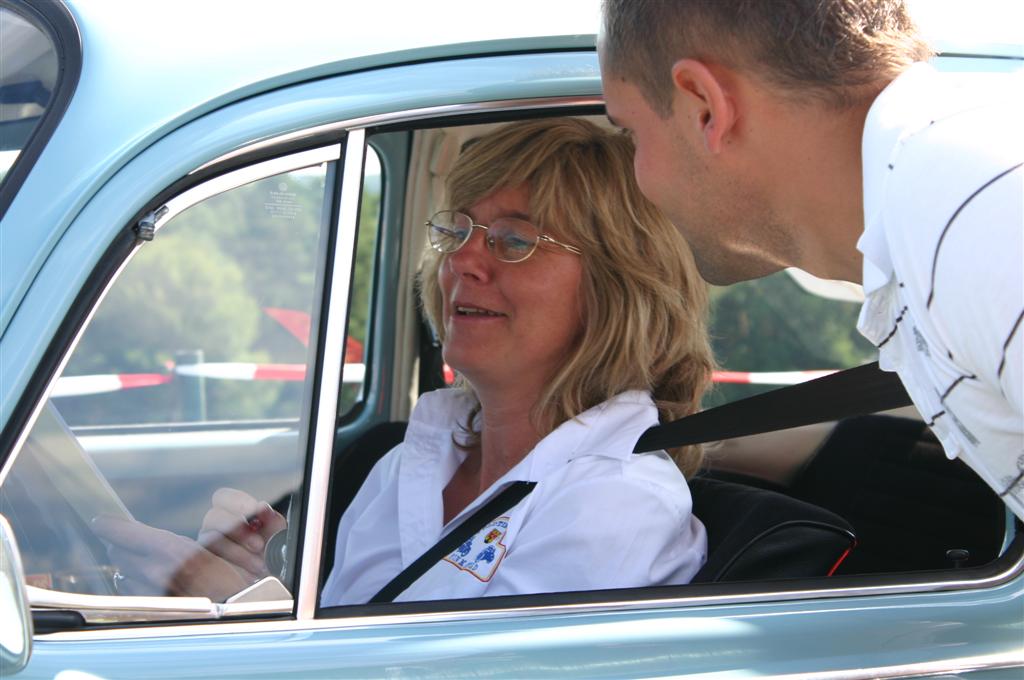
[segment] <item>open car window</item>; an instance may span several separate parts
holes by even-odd
[[[907,589],[924,582],[957,584],[987,577],[1020,558],[1020,540],[1007,552],[1017,532],[1000,499],[964,464],[948,459],[913,407],[709,445],[704,467],[691,482],[697,516],[718,536],[727,537],[737,524],[761,521],[756,512],[744,515],[739,505],[760,494],[823,512],[810,515],[853,533],[854,540],[837,539],[835,558],[815,575],[800,579],[757,563],[747,571],[742,560],[718,571],[715,578],[682,586],[590,595],[574,593],[500,600],[516,604],[591,602],[596,599],[679,598],[708,593],[778,592],[781,599],[795,588],[821,594],[856,591],[857,584]],[[855,331],[861,293],[858,286],[818,280],[801,271],[786,271],[758,281],[712,290],[712,338],[720,364],[705,409],[877,360],[877,351]],[[385,217],[380,233],[407,245],[399,280],[411,298],[425,237],[416,225],[443,205],[443,179],[466,142],[502,123],[487,123],[415,130],[412,135],[404,210],[401,218]],[[332,492],[323,548],[330,571],[337,523],[373,465],[402,439],[409,410],[392,406],[389,422],[339,435],[332,472]],[[417,335],[397,339],[406,347],[395,351],[392,377],[415,395],[451,382],[451,374],[426,326]],[[323,609],[324,616],[343,617],[359,612],[418,611],[413,602],[360,608],[330,606]],[[470,601],[424,603],[420,608],[428,611],[490,608],[505,603],[487,598]],[[391,301],[374,300],[374,314],[399,318],[405,311],[389,307]],[[403,373],[403,353],[416,355],[417,370]],[[793,542],[787,559],[795,559],[798,544]]]

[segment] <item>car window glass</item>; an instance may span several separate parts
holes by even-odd
[[[367,146],[359,216],[359,222],[345,353],[345,364],[338,406],[339,416],[347,413],[364,398],[365,378],[368,373],[368,368],[373,288],[377,243],[381,213],[381,200],[383,184],[380,160],[376,150]]]
[[[170,219],[132,258],[97,309],[25,443],[4,486],[1,510],[13,523],[31,585],[76,593],[150,595],[207,594],[218,601],[263,576],[272,575],[290,583],[289,554],[266,552],[267,563],[245,571],[210,559],[211,521],[225,522],[209,515],[216,492],[222,494],[217,504],[250,524],[229,526],[243,539],[284,526],[292,492],[301,487],[316,331],[324,227],[329,215],[328,163],[267,177],[209,197]],[[202,580],[209,575],[224,587],[206,594]]]
[[[0,185],[6,177],[38,125],[51,102],[59,71],[56,48],[48,35],[33,23],[6,7],[0,7],[0,118]]]

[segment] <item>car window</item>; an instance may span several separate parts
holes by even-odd
[[[331,211],[333,163],[320,163],[272,174],[218,192],[214,180],[193,190],[206,197],[171,217],[128,262],[95,311],[18,455],[3,488],[1,510],[14,526],[29,583],[41,588],[96,595],[174,595],[186,571],[203,572],[204,523],[218,489],[229,489],[232,504],[243,494],[261,504],[248,518],[259,523],[265,500],[283,519],[292,514],[292,493],[302,485],[327,225]],[[292,586],[293,543],[273,540],[266,550],[268,573],[225,574],[233,585],[271,575]],[[141,550],[132,540],[151,544],[158,550]]]
[[[56,46],[47,32],[26,17],[5,6],[0,6],[0,64],[4,64],[0,71],[0,184],[4,181],[51,104],[59,72],[58,56]]]
[[[825,576],[872,575],[903,583],[907,572],[947,573],[937,578],[951,580],[954,568],[985,568],[996,563],[1012,536],[1001,501],[962,463],[948,461],[924,423],[902,412],[821,424],[808,433],[781,432],[709,444],[703,467],[688,483],[696,514],[719,545],[785,534],[760,523],[792,515],[794,528],[808,521],[830,529],[829,541],[790,542],[784,547],[804,552],[779,558],[779,565],[808,563],[812,544],[823,550],[816,588],[829,589]],[[786,270],[763,279],[711,289],[711,336],[719,366],[705,409],[876,360],[878,351],[855,330],[863,296],[858,285],[818,280],[802,271]],[[459,153],[473,139],[502,123],[486,123],[415,131],[411,144],[404,211],[397,225],[386,215],[382,230],[399,229],[410,242],[407,269],[383,276],[397,279],[414,299],[417,254],[425,247],[416,228],[423,218],[443,206],[443,180]],[[335,460],[324,552],[335,555],[336,528],[376,462],[404,438],[405,422],[380,423],[359,436],[341,442]],[[409,382],[414,395],[451,382],[451,373],[443,364],[439,345],[428,337],[403,335],[396,340],[418,356],[419,375],[401,375],[397,360],[388,379]],[[762,581],[781,578],[785,574],[754,558],[755,567],[746,572],[732,564],[720,574],[709,572],[669,596],[684,597],[693,590],[728,581]],[[374,315],[397,317],[403,312],[374,297]],[[345,616],[347,608],[326,602],[324,616]],[[743,509],[764,508],[741,517],[732,502],[741,497]],[[729,559],[727,551],[714,553],[707,564]],[[409,412],[392,414],[390,420],[407,421]],[[861,500],[866,497],[880,499],[867,508]],[[970,521],[938,520],[952,514]],[[773,581],[768,590],[786,590]],[[455,610],[468,605],[465,601],[451,605]],[[572,602],[571,595],[557,601]]]

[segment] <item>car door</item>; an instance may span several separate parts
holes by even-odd
[[[564,51],[471,57],[374,69],[273,89],[194,118],[144,148],[102,184],[53,248],[10,324],[10,338],[35,337],[49,349],[36,354],[15,347],[5,359],[37,357],[11,419],[0,490],[21,517],[20,543],[34,543],[48,532],[25,529],[35,519],[44,524],[66,505],[50,549],[28,546],[37,629],[32,660],[20,677],[55,677],[68,670],[97,677],[363,677],[388,675],[641,677],[645,676],[886,677],[975,672],[972,677],[1011,677],[1021,663],[1021,551],[1017,545],[991,564],[973,571],[714,584],[617,591],[528,595],[478,600],[327,608],[317,607],[323,553],[334,545],[325,530],[332,459],[364,427],[403,416],[415,390],[415,315],[411,289],[416,260],[410,207],[422,201],[408,166],[421,130],[470,123],[493,124],[526,115],[600,113],[596,56],[591,52]],[[195,539],[206,495],[221,485],[237,485],[277,505],[288,520],[282,567],[268,584],[231,603],[134,590],[104,559],[104,543],[90,531],[93,515],[126,512],[159,530]],[[139,420],[70,425],[59,401],[97,395],[60,393],[86,383],[68,378],[139,376],[101,415],[132,413]],[[271,395],[246,393],[237,377],[240,363],[270,365],[301,380],[277,380]],[[366,276],[368,304],[361,362],[348,362],[356,306],[355,283]],[[381,220],[359,220],[369,212],[370,147],[382,165]],[[88,579],[45,563],[52,554],[88,571]],[[140,395],[173,385],[176,393],[162,396],[163,412]],[[359,245],[373,242],[370,271],[360,275]],[[81,252],[103,250],[84,277]],[[126,331],[131,323],[150,324],[170,316],[156,331]],[[73,481],[55,482],[51,473],[66,463]],[[282,273],[267,262],[304,262]],[[358,396],[340,396],[358,382]],[[253,294],[249,281],[267,281]],[[297,257],[284,252],[304,243]],[[125,312],[104,311],[117,302]]]

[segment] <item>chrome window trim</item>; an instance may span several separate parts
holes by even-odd
[[[348,131],[344,157],[335,246],[328,300],[325,307],[327,311],[319,390],[319,403],[315,405],[316,416],[309,484],[310,491],[305,506],[305,525],[301,548],[302,555],[296,601],[296,617],[300,620],[312,619],[315,614],[323,545],[328,486],[337,425],[337,403],[341,387],[350,287],[359,212],[365,151],[365,128]]]
[[[157,231],[170,220],[185,210],[213,196],[274,175],[317,165],[339,159],[341,151],[340,144],[333,144],[255,163],[207,180],[177,195],[165,203],[166,211],[160,211],[160,217],[155,222],[154,227]]]
[[[193,174],[241,156],[282,144],[299,142],[308,138],[333,133],[341,134],[348,130],[390,124],[413,122],[437,117],[462,115],[486,112],[500,112],[524,110],[539,110],[572,106],[604,106],[603,96],[569,96],[536,98],[516,100],[500,100],[426,107],[358,117],[320,125],[254,142],[222,155],[198,167],[189,174]]]

